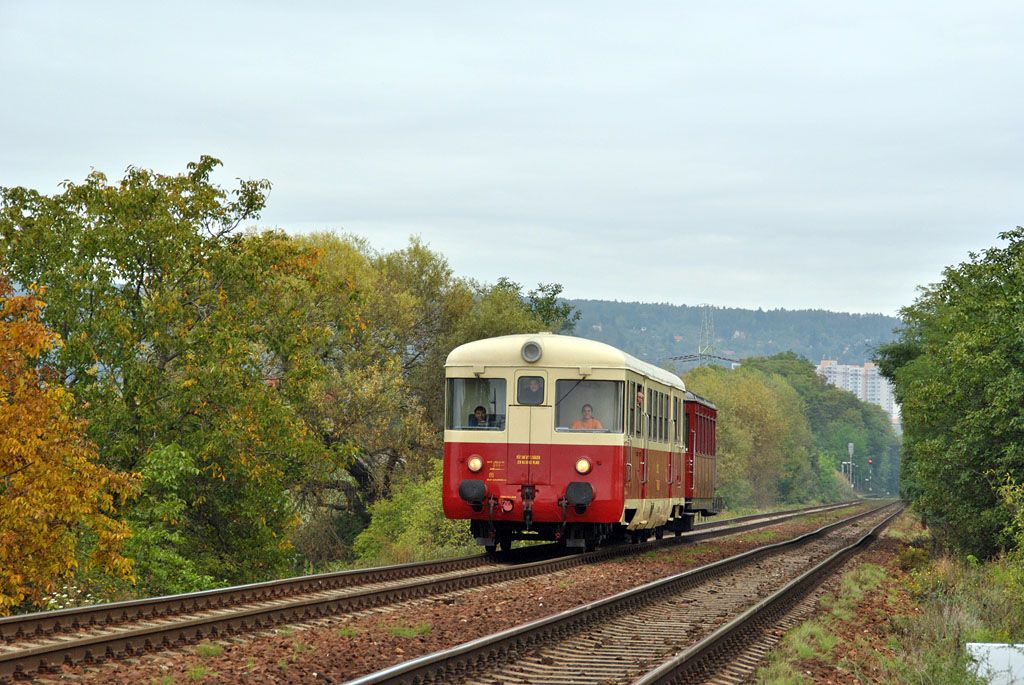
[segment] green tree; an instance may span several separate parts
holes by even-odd
[[[831,469],[840,470],[840,463],[848,458],[848,443],[854,443],[857,466],[865,477],[871,471],[873,492],[896,492],[898,487],[900,443],[885,412],[880,407],[861,401],[853,394],[830,385],[816,373],[815,368],[809,361],[791,352],[766,357],[757,357],[744,360],[744,367],[753,368],[768,374],[778,374],[797,391],[803,401],[804,411],[815,440],[816,449]],[[867,462],[869,456],[875,462],[869,470]]]
[[[687,388],[714,401],[718,409],[718,428],[719,490],[730,505],[755,504],[762,506],[779,502],[794,502],[828,498],[835,496],[835,479],[830,468],[823,471],[816,455],[812,436],[804,412],[804,405],[797,392],[778,375],[767,375],[752,368],[745,367],[732,371],[717,367],[700,367],[689,372],[684,378]]]
[[[44,316],[67,342],[53,360],[64,383],[74,391],[104,463],[118,470],[143,473],[143,496],[130,520],[138,534],[135,551],[141,560],[166,558],[168,551],[188,560],[179,579],[164,577],[168,589],[190,585],[198,575],[229,583],[260,579],[282,572],[292,559],[288,534],[297,522],[291,491],[340,456],[326,449],[298,412],[294,400],[312,391],[320,352],[327,348],[337,328],[347,334],[347,323],[329,319],[317,305],[310,267],[317,257],[281,234],[241,235],[237,230],[243,221],[259,216],[268,183],[245,180],[231,193],[209,182],[218,161],[205,156],[181,175],[168,176],[132,167],[117,185],[95,171],[83,184],[65,183],[64,192],[50,197],[22,188],[0,189],[0,253],[17,282],[46,285],[52,301]],[[152,467],[172,444],[180,458],[173,493],[186,503],[175,526],[181,535],[163,538],[147,526],[165,526],[169,512],[156,509],[153,502],[169,497],[167,480],[156,477]],[[138,541],[159,540],[160,550],[139,550]]]
[[[999,234],[1006,245],[970,254],[970,260],[944,270],[941,282],[922,288],[915,302],[901,311],[905,324],[897,341],[879,348],[877,360],[884,375],[893,380],[902,409],[905,441],[902,482],[904,497],[911,501],[941,543],[958,552],[988,557],[1013,541],[1001,535],[1013,516],[997,491],[1009,476],[1015,483],[1024,479],[1024,352],[1021,342],[1024,329],[1024,227]]]
[[[303,553],[322,562],[351,554],[351,532],[388,504],[375,505],[388,499],[397,480],[418,486],[428,478],[440,453],[444,402],[444,360],[451,349],[463,342],[496,335],[539,330],[546,326],[530,307],[519,286],[505,279],[489,286],[456,277],[445,259],[414,237],[404,249],[380,254],[358,237],[314,234],[299,241],[317,254],[315,288],[326,308],[338,293],[349,293],[343,310],[354,314],[352,334],[331,347],[320,370],[320,391],[301,403],[304,416],[329,447],[346,455],[345,467],[306,482],[299,490],[305,522],[298,535]]]
[[[574,306],[558,297],[564,289],[559,283],[539,283],[537,288],[523,295],[523,285],[502,276],[493,287],[493,290],[515,296],[525,305],[525,310],[539,325],[538,329],[556,333],[571,334],[581,315]]]
[[[571,333],[581,316],[580,312],[572,305],[558,298],[564,288],[558,283],[541,284],[535,290],[531,290],[527,296],[527,300],[530,312],[539,318],[553,333]]]

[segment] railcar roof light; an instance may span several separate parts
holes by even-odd
[[[529,340],[522,345],[521,352],[522,358],[529,363],[537,362],[541,358],[543,350],[540,343],[534,340]]]

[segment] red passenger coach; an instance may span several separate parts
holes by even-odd
[[[718,502],[715,497],[717,441],[716,436],[717,409],[713,403],[688,391],[685,394],[684,408],[687,440],[686,497],[689,504],[694,508],[701,511],[718,509]]]
[[[687,391],[679,377],[605,344],[573,337],[541,333],[485,339],[453,349],[446,362],[446,419],[443,506],[448,519],[470,519],[473,536],[489,549],[510,547],[514,539],[560,540],[570,547],[589,548],[605,540],[631,535],[635,539],[692,529],[694,514],[715,515],[715,406]]]

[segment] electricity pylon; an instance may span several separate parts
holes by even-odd
[[[709,304],[702,304],[698,306],[702,309],[700,336],[697,353],[670,357],[670,360],[688,363],[696,362],[698,366],[712,363],[712,360],[716,360],[739,364],[739,360],[728,358],[715,354],[714,341],[715,340],[713,314],[713,307]]]

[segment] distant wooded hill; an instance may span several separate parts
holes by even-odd
[[[902,323],[899,318],[877,314],[854,314],[817,310],[754,310],[710,307],[713,320],[715,355],[738,359],[754,356],[767,356],[791,350],[816,364],[822,359],[834,359],[847,364],[862,364],[871,359],[874,348],[895,338],[894,329]],[[703,307],[693,306],[595,300],[567,300],[582,314],[574,330],[575,335],[608,343],[652,363],[663,364],[669,357],[696,353],[701,339]]]

